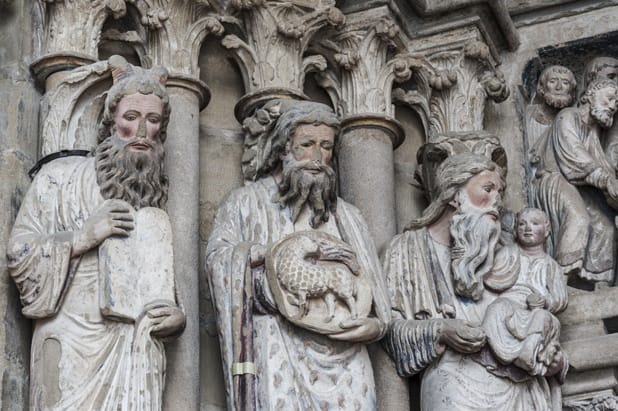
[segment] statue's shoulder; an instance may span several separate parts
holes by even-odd
[[[424,227],[422,228],[412,229],[403,231],[402,233],[398,234],[392,239],[387,248],[388,250],[393,251],[399,249],[403,247],[408,248],[413,245],[413,249],[418,249],[418,247],[414,247],[414,245],[418,245],[425,244],[426,240],[426,230],[428,230]]]
[[[270,200],[276,191],[276,184],[272,178],[265,178],[257,181],[245,183],[245,185],[235,188],[229,192],[223,203],[226,204],[236,204],[236,205],[268,199]]]
[[[567,121],[571,122],[580,119],[580,113],[578,108],[576,107],[569,107],[562,109],[557,115],[555,121],[558,122],[562,122]]]
[[[88,156],[89,157],[79,156],[69,156],[55,159],[49,162],[44,164],[36,175],[34,181],[50,180],[55,181],[60,181],[67,178],[74,173],[77,168],[80,167],[88,166],[88,163],[92,163],[92,167],[94,167],[94,157]]]

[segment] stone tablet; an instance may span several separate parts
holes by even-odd
[[[301,231],[288,236],[274,245],[266,257],[266,271],[270,287],[281,314],[293,323],[303,328],[322,334],[330,334],[342,332],[341,323],[350,320],[368,317],[372,305],[372,294],[364,272],[357,264],[346,265],[334,255],[328,255],[328,249],[332,246],[349,250],[350,246],[332,235],[319,231]]]
[[[146,207],[134,213],[134,229],[129,237],[108,237],[99,248],[100,288],[100,306],[102,314],[106,317],[128,322],[133,322],[141,316],[147,304],[159,302],[166,305],[175,306],[175,296],[173,262],[172,233],[168,215],[160,208]]]

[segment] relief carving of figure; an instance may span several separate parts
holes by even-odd
[[[375,387],[371,363],[365,345],[383,337],[389,318],[387,294],[375,248],[366,224],[358,210],[337,196],[337,178],[334,166],[339,121],[331,109],[319,103],[273,99],[246,121],[244,127],[258,137],[251,145],[258,148],[242,160],[252,159],[256,180],[230,193],[218,211],[207,249],[206,265],[216,309],[228,399],[228,409],[275,409],[296,410],[319,409],[373,410],[376,406]]]
[[[496,359],[502,364],[514,364],[522,370],[521,375],[526,378],[525,373],[532,375],[557,375],[559,381],[564,381],[568,367],[566,357],[559,344],[560,330],[559,320],[553,315],[565,310],[568,301],[565,277],[560,266],[544,250],[544,244],[550,233],[549,219],[541,209],[527,208],[518,213],[516,219],[516,243],[502,248],[497,252],[492,271],[483,281],[486,286],[501,294],[488,308],[483,321],[483,327],[487,336],[487,345]],[[490,362],[492,358],[485,352],[483,353]]]
[[[577,83],[573,74],[568,68],[558,65],[554,65],[544,69],[540,75],[537,87],[537,96],[542,99],[542,103],[529,105],[526,110],[526,128],[529,145],[531,148],[540,137],[551,125],[557,113],[562,109],[569,106],[574,102]]]
[[[584,73],[584,91],[587,85],[596,80],[604,79],[618,81],[618,59],[610,57],[596,57],[587,64]],[[614,117],[614,123],[604,132],[605,136],[600,139],[610,163],[618,173],[618,125]]]
[[[499,295],[484,284],[484,279],[491,274],[495,261],[495,249],[500,236],[499,211],[504,184],[504,171],[486,157],[471,153],[450,155],[436,170],[436,197],[421,216],[391,242],[385,256],[384,267],[392,302],[393,319],[383,342],[385,349],[393,357],[399,376],[409,377],[422,372],[421,383],[421,410],[546,410],[551,409],[552,395],[547,379],[523,370],[514,364],[503,364],[493,358],[486,346],[487,336],[482,326],[488,307]]]
[[[614,279],[615,246],[614,241],[615,232],[614,223],[615,208],[618,203],[618,182],[614,168],[609,162],[603,150],[600,139],[602,129],[611,127],[617,106],[616,102],[618,87],[613,80],[596,80],[589,84],[577,107],[566,108],[558,114],[552,126],[537,143],[533,150],[537,156],[535,190],[536,204],[547,213],[551,222],[550,253],[568,274],[576,274],[585,280],[600,284],[612,283]]]
[[[184,329],[185,317],[175,298],[169,219],[163,210],[167,199],[168,180],[163,168],[165,138],[170,109],[165,84],[168,71],[159,67],[148,71],[129,65],[122,57],[114,56],[108,61],[115,81],[107,96],[96,149],[87,157],[75,156],[60,158],[44,164],[35,178],[23,202],[10,238],[8,250],[9,268],[20,294],[24,315],[35,320],[32,343],[30,383],[30,410],[161,410],[166,364],[163,340],[179,335]],[[145,260],[156,260],[162,264],[161,270]]]

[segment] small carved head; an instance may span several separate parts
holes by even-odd
[[[550,223],[546,213],[542,210],[537,208],[525,208],[517,213],[515,226],[516,228],[516,239],[518,244],[524,249],[544,244],[551,232]]]
[[[610,57],[596,57],[587,64],[584,73],[584,86],[587,90],[588,85],[595,80],[604,79],[618,81],[618,59]]]
[[[574,75],[571,70],[563,66],[554,65],[544,69],[540,76],[537,88],[537,92],[544,100],[547,105],[559,109],[566,107],[572,104],[575,98],[575,94],[577,83]]]
[[[584,105],[587,104],[590,106],[590,114],[602,127],[609,128],[613,122],[613,117],[618,108],[618,85],[615,81],[606,79],[601,79],[591,82],[585,92],[580,99],[580,104]]]
[[[168,122],[171,110],[165,85],[167,81],[168,73],[166,69],[160,66],[148,70],[130,65],[123,57],[115,55],[109,58],[108,63],[112,72],[113,85],[108,92],[102,120],[99,129],[98,140],[99,144],[112,134],[113,128],[119,125],[116,113],[121,102],[125,97],[140,94],[147,96],[145,100],[157,103],[151,96],[155,96],[159,98],[162,104],[162,114],[157,120],[157,132],[161,142],[165,142]]]
[[[488,207],[493,207],[505,186],[504,178],[507,171],[485,156],[469,152],[451,155],[441,163],[436,172],[435,183],[436,195],[434,200],[424,211],[421,217],[412,221],[405,230],[415,229],[431,225],[436,222],[448,207],[456,208],[462,191],[474,177],[480,176],[483,182],[474,186],[479,189],[479,193],[474,192],[475,202],[479,198],[478,202],[486,202]],[[487,189],[486,196],[482,195],[482,191]],[[492,185],[485,188],[486,184]],[[469,198],[470,193],[466,193]]]

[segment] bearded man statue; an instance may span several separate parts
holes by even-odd
[[[602,130],[611,127],[616,110],[618,86],[613,80],[593,80],[581,98],[579,106],[566,108],[558,114],[551,128],[538,142],[534,149],[538,157],[535,185],[536,204],[548,214],[551,224],[551,235],[549,239],[549,253],[563,268],[565,273],[575,275],[599,286],[613,283],[615,260],[615,230],[614,221],[615,211],[618,206],[618,183],[614,167],[609,163],[600,140]]]
[[[552,124],[556,115],[560,110],[573,104],[577,85],[574,74],[567,67],[556,65],[545,68],[541,74],[537,86],[537,95],[543,102],[529,105],[526,110],[526,128],[529,146],[532,147],[538,140],[541,136]]]
[[[137,307],[137,315],[120,320],[111,317],[101,297],[111,290],[104,284],[105,263],[99,251],[113,240],[136,238],[132,233],[141,229],[138,223],[142,211],[149,208],[169,222],[163,210],[167,199],[168,180],[163,168],[164,144],[170,112],[169,101],[165,86],[167,71],[161,67],[147,70],[131,66],[120,56],[112,56],[108,62],[115,82],[107,94],[97,147],[90,155],[62,157],[43,163],[22,204],[9,241],[8,254],[10,272],[20,293],[24,315],[35,320],[32,347],[30,382],[30,410],[65,410],[157,410],[161,409],[166,363],[163,340],[180,334],[184,328],[185,316],[175,300],[172,269],[170,284],[165,294],[155,294],[152,300]],[[124,275],[126,282],[146,281],[149,287],[154,280],[137,278],[139,272],[111,271],[112,276]],[[125,255],[135,255],[136,249],[122,249],[123,243],[115,243]],[[157,244],[144,244],[156,254]],[[111,309],[118,309],[119,300],[114,300]],[[139,267],[145,265],[143,260],[133,262]],[[130,300],[140,299],[141,295],[132,294]]]
[[[551,409],[551,393],[545,378],[531,375],[513,365],[503,367],[496,361],[489,361],[491,354],[486,347],[486,335],[482,327],[487,308],[498,295],[486,286],[484,281],[493,270],[495,250],[501,232],[499,214],[504,186],[504,170],[484,156],[471,153],[463,153],[449,156],[437,169],[435,199],[424,211],[421,217],[410,224],[403,233],[394,238],[385,253],[384,270],[390,292],[393,318],[383,342],[384,347],[394,360],[398,375],[408,377],[421,373],[421,410],[544,410]]]
[[[376,410],[375,383],[366,345],[384,336],[389,318],[386,289],[382,279],[378,257],[366,224],[358,210],[337,196],[337,177],[334,166],[339,121],[333,111],[324,104],[273,99],[243,123],[246,132],[244,166],[247,177],[255,181],[231,192],[219,208],[207,247],[206,266],[216,310],[229,410],[258,410],[275,409],[296,410],[321,409]],[[352,307],[362,299],[353,284],[348,283],[345,274],[333,283],[329,277],[320,277],[322,270],[332,266],[364,274],[369,289],[369,303],[366,317],[353,311],[344,321],[333,320],[333,311],[321,317],[315,327],[304,326],[303,320],[312,316],[312,309],[320,304],[315,290],[327,288],[324,298],[333,307],[340,304],[341,296],[346,295]],[[278,278],[273,272],[276,265],[271,262],[279,256],[298,256]],[[283,277],[297,298],[275,298]],[[287,254],[278,254],[283,244],[300,238],[310,246],[304,250],[299,243],[286,249]],[[286,314],[288,305],[298,306],[299,315]],[[330,238],[334,241],[312,243],[311,238]],[[328,326],[339,330],[325,332]]]

